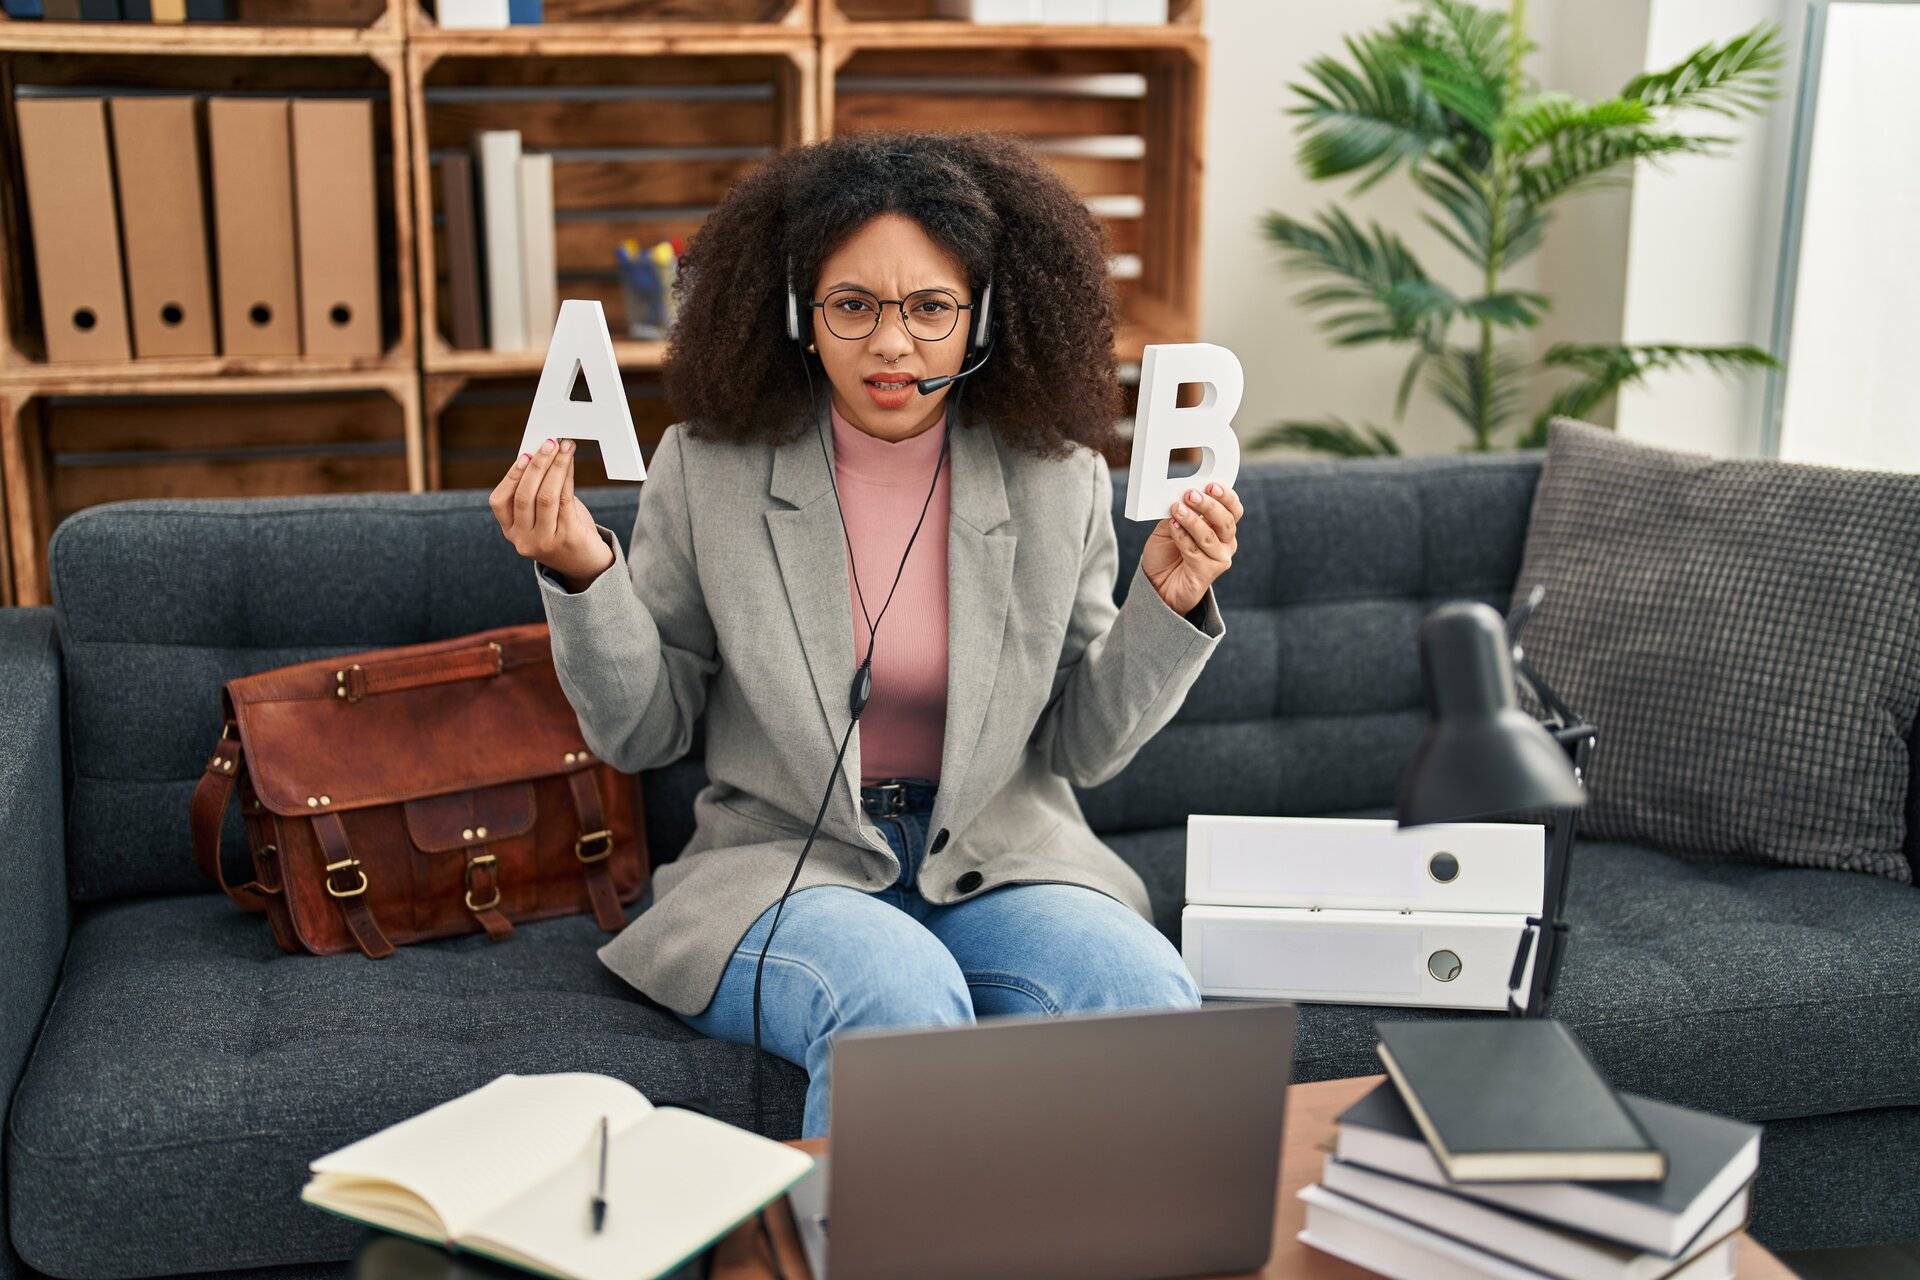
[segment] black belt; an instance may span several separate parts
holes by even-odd
[[[923,780],[911,779],[894,779],[861,787],[861,800],[864,811],[873,816],[894,816],[911,808],[920,807],[937,791],[937,784]]]

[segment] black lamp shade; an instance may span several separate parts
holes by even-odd
[[[1474,601],[1442,605],[1422,621],[1418,641],[1429,723],[1402,778],[1397,797],[1397,815],[1400,826],[1466,820],[1541,808],[1574,808],[1584,805],[1584,792],[1560,743],[1537,721],[1518,707],[1511,648],[1502,617],[1489,606]]]

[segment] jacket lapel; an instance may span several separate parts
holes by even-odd
[[[1010,519],[998,443],[986,423],[968,425],[957,412],[947,460],[952,470],[948,541],[949,679],[940,779],[929,831],[953,825],[971,813],[966,769],[981,736],[996,677],[1009,609],[1016,536],[1011,530],[992,532]],[[768,493],[793,509],[769,508],[766,517],[785,591],[828,735],[821,758],[830,759],[849,723],[848,695],[855,665],[845,536],[827,476],[834,444],[823,401],[812,430],[775,449]],[[856,756],[850,748],[842,763],[842,785],[837,791],[856,832],[860,821]]]

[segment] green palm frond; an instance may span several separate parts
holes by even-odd
[[[1497,141],[1510,156],[1523,157],[1543,146],[1563,139],[1575,140],[1647,124],[1654,118],[1646,102],[1623,97],[1584,103],[1565,93],[1538,94],[1519,104],[1501,121]]]
[[[1314,452],[1344,457],[1391,456],[1401,453],[1397,442],[1380,427],[1369,425],[1357,427],[1338,417],[1331,417],[1321,420],[1287,420],[1268,428],[1248,444],[1250,449],[1280,446],[1309,449]]]
[[[1641,158],[1680,153],[1706,153],[1733,140],[1727,137],[1655,133],[1645,130],[1602,134],[1571,141],[1564,140],[1551,146],[1547,159],[1521,166],[1517,177],[1521,192],[1532,205],[1541,205],[1573,191],[1627,182],[1631,175],[1627,166]]]
[[[1452,156],[1436,155],[1412,172],[1413,182],[1445,211],[1452,221],[1451,226],[1426,213],[1422,218],[1482,271],[1497,263],[1509,265],[1536,249],[1547,221],[1543,212],[1515,189],[1502,196],[1502,216],[1495,220],[1489,180]]]
[[[1404,43],[1408,55],[1419,65],[1430,91],[1440,102],[1489,138],[1494,134],[1507,103],[1509,58],[1508,22],[1505,13],[1460,0],[1425,0],[1425,10]]]
[[[1459,313],[1470,319],[1487,321],[1497,326],[1513,328],[1530,327],[1536,324],[1551,304],[1544,294],[1527,290],[1502,290],[1476,298],[1463,300],[1459,304]]]
[[[1335,279],[1301,294],[1299,301],[1315,307],[1348,306],[1322,322],[1322,328],[1335,334],[1337,343],[1345,345],[1385,338],[1403,339],[1417,336],[1450,319],[1459,306],[1452,292],[1430,277],[1400,238],[1374,223],[1369,236],[1338,208],[1323,213],[1315,226],[1271,212],[1262,220],[1266,238],[1289,251],[1289,263],[1302,270]]]
[[[1682,344],[1564,344],[1555,344],[1540,358],[1544,366],[1568,369],[1585,375],[1557,391],[1516,443],[1521,448],[1544,446],[1549,422],[1555,416],[1585,418],[1622,387],[1642,380],[1648,373],[1697,365],[1723,375],[1759,368],[1782,368],[1781,362],[1765,351],[1748,343],[1729,346],[1697,346]]]
[[[1518,411],[1524,396],[1527,361],[1516,353],[1495,346],[1491,363],[1483,362],[1481,351],[1475,347],[1449,347],[1429,363],[1428,385],[1435,395],[1471,429],[1476,439],[1472,447],[1485,448],[1493,433]]]
[[[1704,44],[1668,70],[1637,75],[1621,92],[1621,98],[1638,100],[1655,109],[1698,108],[1733,116],[1742,111],[1753,111],[1778,95],[1777,79],[1770,73],[1784,66],[1785,56],[1777,25],[1763,23],[1722,45]]]
[[[1305,101],[1287,112],[1306,118],[1297,158],[1313,179],[1331,178],[1371,166],[1374,170],[1354,188],[1364,191],[1404,160],[1413,161],[1433,146],[1446,143],[1451,133],[1441,105],[1427,89],[1417,68],[1389,35],[1345,39],[1355,66],[1351,69],[1329,56],[1316,57],[1305,65],[1315,87],[1295,83],[1288,86]]]

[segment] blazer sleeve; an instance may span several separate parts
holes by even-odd
[[[642,483],[628,552],[608,527],[594,526],[614,553],[614,563],[579,592],[570,592],[544,565],[533,565],[547,617],[557,677],[578,717],[584,740],[595,755],[628,774],[663,765],[687,753],[706,700],[709,679],[719,666],[716,639],[694,563],[679,423],[667,427]]]
[[[1092,492],[1077,591],[1051,697],[1030,740],[1052,769],[1080,787],[1095,786],[1117,775],[1174,714],[1225,632],[1212,586],[1189,614],[1176,613],[1160,596],[1139,565],[1135,566],[1124,602],[1117,606],[1112,601],[1117,578],[1118,544],[1112,517],[1113,484],[1109,467],[1102,455],[1092,454]]]

